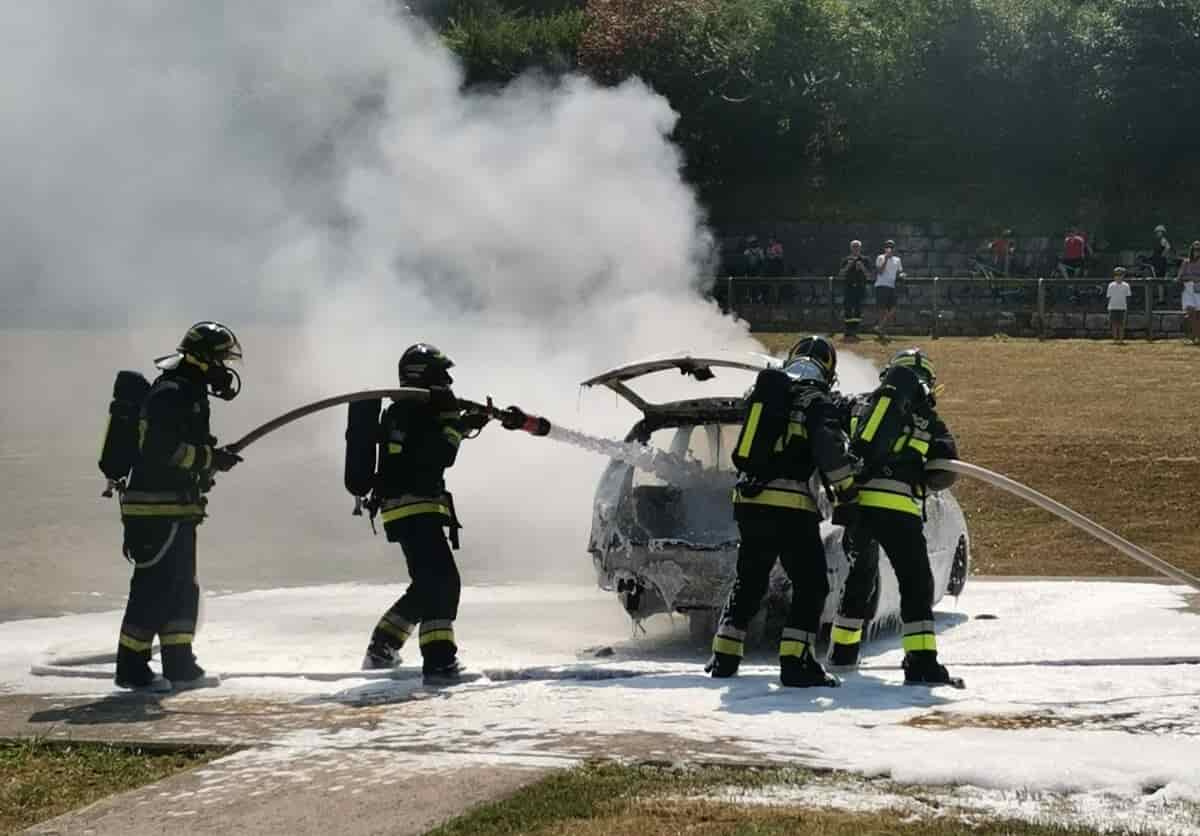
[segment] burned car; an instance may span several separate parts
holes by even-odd
[[[717,390],[718,372],[726,390],[746,392],[759,371],[778,361],[764,355],[750,354],[726,359],[679,356],[626,365],[585,380],[583,387],[606,386],[642,413],[624,440],[655,450],[653,455],[683,465],[666,472],[638,467],[630,456],[613,457],[603,472],[595,494],[589,549],[601,589],[615,592],[627,613],[636,621],[661,613],[685,615],[695,638],[709,638],[734,579],[739,536],[730,497],[737,476],[731,458],[743,418],[743,396],[725,393],[679,400],[651,401],[642,384],[669,372],[689,378],[693,389]],[[935,600],[962,592],[969,568],[969,538],[963,513],[949,490],[928,496],[926,533],[935,583]],[[823,615],[823,624],[831,623],[849,564],[841,546],[841,528],[826,521],[821,524],[831,590]],[[899,593],[895,576],[887,560],[881,562],[875,625],[899,620]],[[777,563],[760,618],[781,623],[790,597],[790,582]]]

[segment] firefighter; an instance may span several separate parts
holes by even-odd
[[[115,682],[119,687],[160,691],[212,685],[218,681],[197,664],[193,651],[199,596],[196,574],[197,527],[205,517],[206,493],[211,486],[213,473],[228,471],[242,459],[235,453],[219,446],[210,432],[209,394],[230,401],[240,392],[240,377],[228,366],[242,359],[241,345],[231,330],[218,322],[202,321],[190,327],[175,352],[154,362],[162,372],[145,396],[140,409],[138,451],[127,487],[120,494],[125,556],[133,565],[130,592],[119,635]],[[156,676],[149,665],[152,643],[156,635],[161,645],[162,676]]]
[[[900,591],[905,681],[909,684],[962,686],[938,661],[933,614],[933,579],[923,527],[926,491],[950,488],[957,476],[952,472],[926,469],[929,460],[957,458],[955,439],[935,410],[937,387],[934,366],[926,354],[915,348],[897,352],[881,376],[881,386],[856,408],[852,420],[852,450],[863,459],[855,510],[846,522],[843,545],[851,564],[831,636],[830,665],[852,668],[857,662],[864,624],[872,615],[878,593],[878,549],[881,544],[896,574]]]
[[[836,379],[836,349],[824,337],[812,336],[801,340],[790,350],[783,374],[774,369],[762,372],[747,399],[747,419],[733,456],[741,474],[732,500],[740,537],[736,579],[721,617],[706,670],[716,679],[734,676],[743,655],[747,628],[767,590],[770,574],[778,558],[792,584],[792,597],[779,648],[781,680],[786,687],[835,686],[840,683],[825,672],[813,653],[828,587],[824,549],[819,531],[820,513],[807,484],[817,468],[843,501],[851,500],[854,491],[853,464],[830,391]],[[773,402],[782,404],[781,420],[775,425]]]
[[[399,649],[416,630],[426,679],[454,681],[462,675],[454,629],[462,583],[445,531],[456,548],[458,523],[451,496],[445,488],[444,471],[455,463],[460,443],[466,433],[480,429],[488,418],[478,413],[463,414],[451,387],[453,362],[433,345],[421,342],[406,349],[398,364],[400,385],[429,390],[428,402],[396,401],[382,415],[380,430],[380,466],[374,495],[388,541],[401,544],[411,581],[407,590],[383,615],[372,632],[362,667],[367,670],[392,668],[399,663]]]

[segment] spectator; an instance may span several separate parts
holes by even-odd
[[[1195,345],[1200,344],[1200,286],[1200,240],[1196,240],[1191,243],[1188,253],[1179,270],[1178,279],[1183,285],[1182,306],[1188,322],[1188,335],[1191,343]]]
[[[901,259],[894,254],[895,244],[894,240],[887,240],[884,245],[884,251],[876,258],[875,269],[875,297],[879,316],[875,332],[880,343],[889,341],[886,333],[887,327],[895,315],[896,301],[896,281],[904,276]]]
[[[1166,227],[1160,224],[1154,228],[1154,238],[1155,242],[1149,262],[1154,270],[1155,277],[1165,278],[1169,268],[1172,250],[1171,244],[1166,235]]]
[[[1125,278],[1126,268],[1118,266],[1113,269],[1113,279],[1109,284],[1106,291],[1108,311],[1113,340],[1119,344],[1123,344],[1125,325],[1129,299],[1132,294],[1132,290]]]
[[[999,237],[994,239],[988,244],[988,248],[994,270],[1001,275],[1006,277],[1010,275],[1012,257],[1015,251],[1015,243],[1012,237],[1014,231],[1010,228],[1006,228],[1001,233]]]
[[[862,242],[854,239],[850,244],[850,253],[843,261],[839,269],[839,276],[843,280],[844,312],[844,339],[848,342],[857,342],[859,338],[857,333],[862,321],[862,302],[868,277],[871,273],[868,258],[862,254]]]
[[[1060,260],[1060,269],[1064,278],[1072,278],[1071,270],[1076,277],[1084,275],[1086,268],[1086,259],[1091,250],[1085,235],[1077,228],[1071,227],[1064,239],[1063,254]]]
[[[766,251],[766,274],[769,276],[783,276],[785,272],[784,265],[784,249],[782,244],[775,236],[771,236]]]
[[[746,243],[743,255],[745,260],[747,275],[752,276],[762,276],[765,259],[765,254],[757,235],[751,235],[746,239]]]

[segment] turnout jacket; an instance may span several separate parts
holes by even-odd
[[[839,405],[827,390],[815,385],[793,384],[788,428],[776,443],[772,467],[772,479],[740,482],[734,493],[735,509],[754,507],[770,507],[818,513],[818,506],[807,483],[818,469],[830,483],[837,484],[851,477],[854,463],[848,451],[848,440],[839,417]]]
[[[463,433],[457,400],[449,387],[431,387],[428,402],[396,401],[382,415],[381,425],[379,486],[376,491],[384,524],[422,514],[434,514],[452,520],[452,507],[445,487],[444,470],[454,465]]]
[[[858,504],[863,507],[875,507],[921,516],[927,489],[941,490],[949,487],[956,479],[956,474],[944,471],[925,472],[926,462],[933,459],[953,459],[958,457],[956,441],[928,398],[904,412],[888,398],[863,397],[852,400],[850,426],[855,452],[863,457],[863,466],[859,478]]]
[[[179,367],[164,372],[153,383],[142,404],[139,420],[139,453],[132,470],[128,487],[120,496],[122,519],[155,517],[162,519],[199,521],[205,516],[203,494],[209,485],[216,439],[210,432],[210,410],[207,389],[200,372],[183,361]]]

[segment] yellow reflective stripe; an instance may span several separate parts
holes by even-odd
[[[754,403],[752,406],[744,428],[742,434],[742,443],[739,445],[737,453],[739,457],[745,458],[749,456],[750,450],[763,409],[763,403]]]
[[[194,637],[192,633],[175,633],[171,634],[164,634],[160,636],[160,644],[165,647],[169,646],[188,645],[192,644]]]
[[[139,640],[122,632],[119,637],[119,644],[127,648],[136,652],[141,652],[150,650],[153,642]]]
[[[180,443],[171,457],[170,463],[182,469],[188,470],[191,469],[195,461],[196,453],[196,449],[193,445],[186,443]]]
[[[926,650],[933,651],[937,650],[935,634],[930,633],[917,634],[904,636],[902,640],[902,645],[905,652]]]
[[[197,504],[123,504],[120,509],[123,516],[145,517],[150,516],[174,516],[203,515],[203,508]]]
[[[390,634],[399,639],[403,643],[410,637],[411,631],[405,631],[397,626],[383,619],[376,625],[376,629]]]
[[[803,422],[789,422],[788,429],[788,435],[789,439],[793,437],[798,437],[805,440],[808,436],[806,426]]]
[[[785,640],[780,642],[779,656],[803,656],[808,647],[808,643],[803,641],[789,640]]]
[[[903,434],[898,437],[892,448],[892,453],[897,453],[901,451],[909,440],[909,436]]]
[[[442,431],[443,435],[453,444],[456,446],[460,443],[463,434],[451,427],[444,427]]]
[[[383,512],[381,516],[384,523],[393,521],[416,515],[430,513],[439,514],[449,517],[450,513],[448,506],[437,502],[423,502],[387,510]]]
[[[861,437],[865,441],[871,441],[890,405],[891,399],[887,396],[881,397],[871,415]]]
[[[814,501],[807,495],[779,490],[767,489],[753,497],[746,497],[736,490],[734,499],[735,503],[764,505],[791,509],[816,511],[817,507]]]
[[[139,436],[138,445],[139,451],[143,448],[145,436],[148,428],[148,421],[144,418],[139,420],[138,429]]]
[[[719,635],[714,637],[712,647],[713,651],[729,655],[741,657],[744,653],[744,644],[740,641]]]
[[[919,502],[911,497],[877,491],[863,490],[858,494],[858,503],[860,507],[871,507],[908,513],[920,516],[921,512]]]
[[[435,641],[445,641],[454,642],[454,632],[450,629],[444,629],[420,633],[419,644],[422,646]]]
[[[207,470],[211,469],[212,465],[213,451],[211,447],[207,445],[205,445],[200,448],[204,454],[204,462],[199,469],[203,470]]]
[[[908,442],[908,446],[916,450],[923,455],[927,455],[929,450],[929,443],[925,441],[915,438],[911,438]]]
[[[387,454],[398,454],[402,453],[403,449],[403,445],[399,443],[393,442],[389,442],[387,446]]]
[[[850,435],[853,436],[858,424],[859,419],[857,415],[851,417],[850,422]]]
[[[857,629],[853,630],[835,626],[832,630],[831,637],[833,642],[837,644],[848,645],[860,644],[862,639],[862,629]]]

